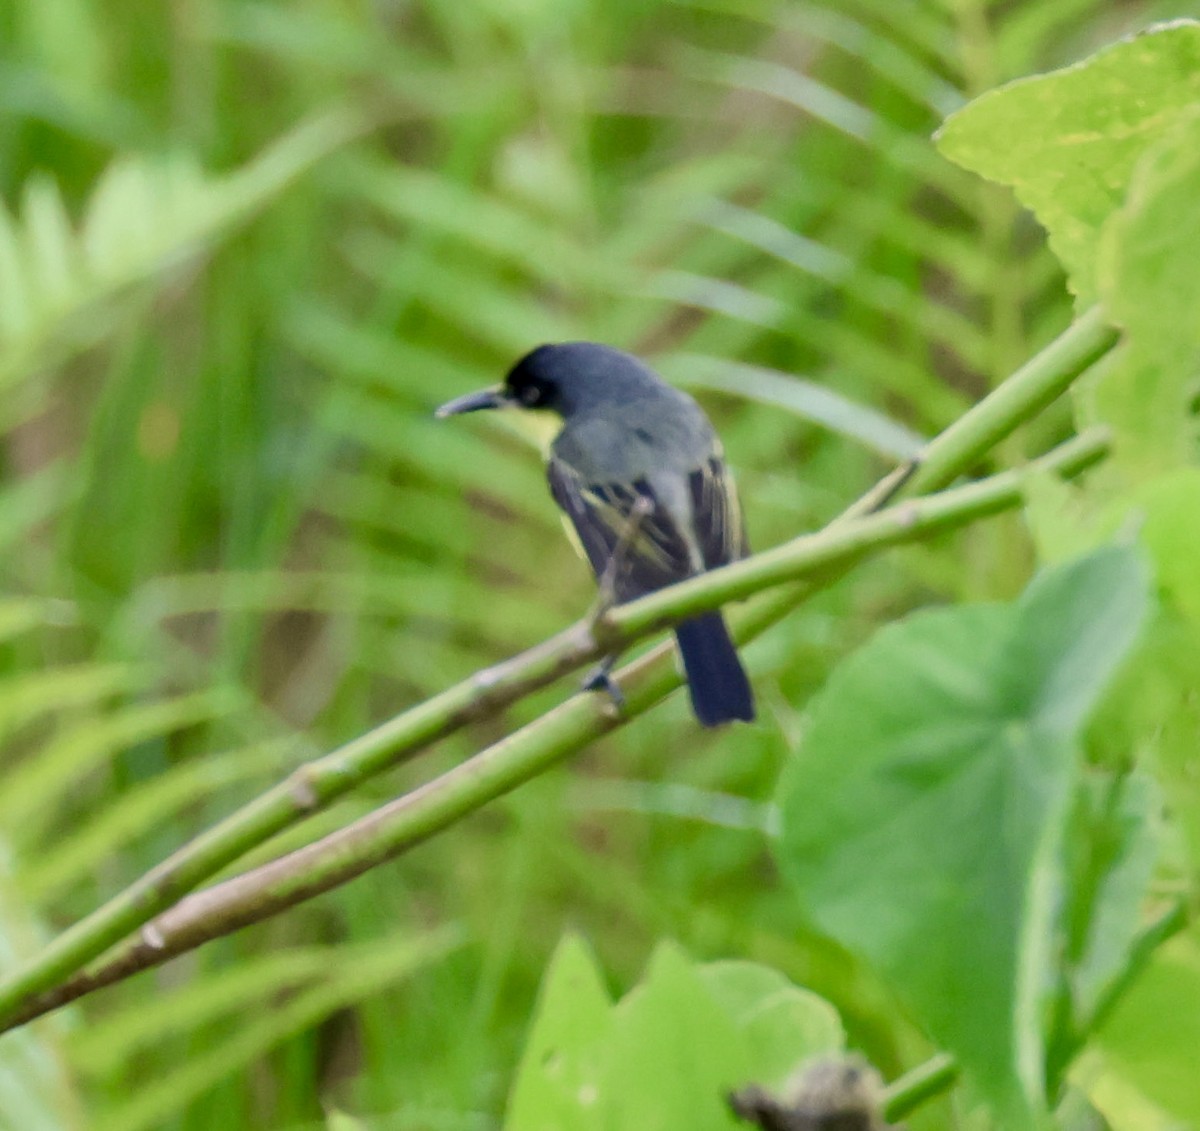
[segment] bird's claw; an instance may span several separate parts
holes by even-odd
[[[610,672],[610,664],[601,664],[597,669],[588,675],[582,685],[582,690],[601,692],[605,693],[618,711],[623,710],[626,702],[623,694]]]

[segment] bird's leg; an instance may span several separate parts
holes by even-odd
[[[619,711],[625,707],[625,698],[618,685],[611,675],[611,670],[619,657],[615,654],[604,658],[600,663],[585,679],[581,686],[581,690],[603,692],[607,695],[615,708]]]
[[[654,503],[652,499],[639,494],[603,572],[598,579],[599,593],[588,622],[593,626],[616,604],[616,585],[620,570],[626,560],[631,546],[643,522],[653,509]],[[617,710],[623,709],[625,702],[623,694],[610,673],[618,658],[618,654],[614,653],[605,657],[600,663],[584,680],[581,690],[605,692]]]
[[[616,588],[619,572],[627,559],[630,548],[643,522],[654,509],[654,501],[644,495],[639,494],[628,516],[624,527],[598,580],[599,594],[589,618],[590,623],[594,625],[616,602]]]

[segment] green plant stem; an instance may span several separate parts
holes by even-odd
[[[800,577],[813,584],[835,578],[866,555],[897,544],[928,537],[1015,506],[1020,502],[1023,470],[1004,473],[921,499],[906,500],[852,521],[837,521],[816,534],[804,536],[735,564],[705,573],[626,605],[613,608],[605,616],[606,631],[613,631],[616,642],[630,636],[640,637],[702,611],[745,598]],[[1060,475],[1073,476],[1098,461],[1108,450],[1107,432],[1098,428],[1068,442],[1038,462],[1038,466]]]
[[[765,567],[755,564],[763,555],[609,612],[595,627],[583,621],[520,656],[461,683],[336,750],[297,769],[289,777],[188,844],[115,897],[62,933],[24,966],[0,982],[0,1021],[17,1015],[20,1004],[63,981],[252,848],[472,720],[494,715],[516,700],[670,620],[671,601],[678,601],[679,620],[706,601],[704,585],[733,588],[740,597],[769,582],[774,569],[793,579],[799,574],[784,570],[778,551],[770,551]],[[934,490],[960,476],[988,450],[1056,396],[1112,344],[1114,337],[1094,309],[924,448],[914,469],[899,469],[828,527],[826,534],[870,513],[899,484],[905,495]],[[763,599],[736,619],[735,630],[743,640],[782,618],[811,592],[815,583],[805,582]],[[826,581],[838,576],[828,543],[813,549],[815,535],[800,540],[799,555],[814,554],[810,568],[823,570]],[[893,510],[890,545],[902,540],[910,512]],[[842,558],[842,573],[870,549],[869,539]],[[1093,436],[1096,459],[1104,443]],[[664,657],[666,648],[650,655]]]
[[[477,674],[335,750],[298,768],[285,779],[189,843],[112,899],[53,939],[32,962],[0,984],[0,1017],[15,1003],[69,976],[242,855],[386,769],[391,767],[476,718],[485,717],[601,655],[587,623],[580,623],[498,667]]]
[[[603,696],[581,694],[422,787],[311,844],[260,867],[185,898],[145,927],[141,938],[94,971],[81,974],[47,992],[29,991],[0,1015],[0,1032],[70,1001],[340,885],[411,848],[534,777],[597,738],[653,706],[682,683],[667,649],[656,649],[617,674],[627,700],[620,716]],[[624,640],[730,599],[805,576],[810,587],[820,583],[823,574],[838,576],[866,554],[964,525],[1020,504],[1024,471],[1011,471],[919,500],[909,500],[852,522],[840,522],[779,548],[612,611],[611,630]],[[1040,471],[1073,476],[1092,464],[1107,452],[1106,434],[1098,430],[1072,440],[1039,461]],[[739,636],[746,640],[776,622],[775,606],[765,601],[738,619]],[[790,589],[786,599],[792,605],[797,597]]]
[[[889,1123],[904,1118],[929,1099],[944,1092],[956,1082],[960,1069],[954,1058],[948,1054],[939,1054],[893,1082],[884,1091],[881,1114]]]
[[[919,457],[916,471],[901,488],[905,496],[924,495],[950,483],[1013,431],[1015,423],[1027,421],[1065,392],[1076,379],[1110,350],[1117,340],[1117,332],[1104,322],[1100,307],[1092,307],[1058,337],[927,445]]]
[[[996,389],[928,443],[911,463],[898,467],[830,524],[830,529],[870,514],[888,500],[925,494],[945,488],[998,443],[1066,391],[1076,379],[1110,351],[1117,339],[1116,331],[1105,323],[1099,306],[1092,308]],[[744,641],[761,630],[756,626],[774,624],[810,595],[813,586],[805,583],[763,598],[752,613],[734,619],[735,637]],[[653,618],[656,593],[636,603],[612,610],[609,619]],[[1091,450],[1089,445],[1107,445],[1098,433],[1092,433],[1079,450],[1086,465],[1105,453]],[[722,572],[731,590],[739,589],[741,563]],[[1062,467],[1058,473],[1072,475],[1076,471]],[[726,601],[745,595],[741,592],[733,592]],[[694,584],[689,581],[671,591]]]

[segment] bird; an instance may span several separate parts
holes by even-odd
[[[693,398],[664,381],[638,357],[604,344],[578,341],[537,346],[519,359],[499,385],[455,398],[436,410],[438,419],[481,410],[515,408],[552,424],[546,467],[551,495],[568,520],[601,586],[602,601],[620,604],[745,557],[749,551],[740,504],[719,440],[707,416]],[[715,609],[681,621],[674,629],[695,716],[704,728],[755,717],[753,692],[721,612]],[[586,687],[605,687],[621,700],[607,673],[615,657],[609,657]]]

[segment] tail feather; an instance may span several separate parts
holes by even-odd
[[[711,727],[735,720],[752,721],[755,716],[752,690],[721,614],[715,610],[676,625],[675,633],[688,682],[693,708],[698,721],[705,727]]]

